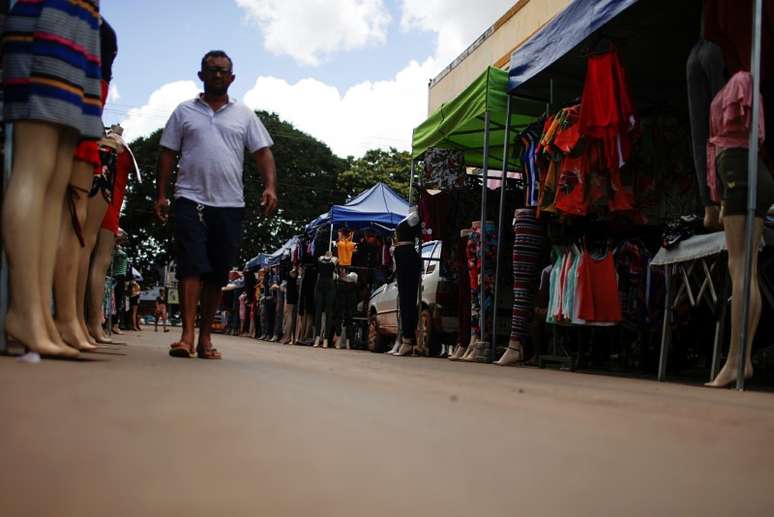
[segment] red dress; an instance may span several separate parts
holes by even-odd
[[[604,162],[610,173],[614,196],[610,204],[610,211],[630,210],[634,208],[634,201],[632,193],[626,190],[621,179],[620,169],[631,157],[633,136],[637,125],[637,118],[627,78],[616,51],[612,51],[597,55],[593,55],[588,58],[586,80],[582,99],[580,119],[580,134],[601,140],[604,147]]]

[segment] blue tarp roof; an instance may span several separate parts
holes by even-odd
[[[298,238],[299,237],[295,236],[290,239],[281,247],[273,253],[267,257],[266,261],[265,266],[274,266],[280,263],[285,255],[289,255],[293,247],[298,242]]]
[[[245,266],[245,270],[251,270],[260,269],[265,266],[269,255],[261,253],[247,262]]]
[[[380,226],[392,229],[408,215],[409,203],[384,183],[378,183],[371,188],[363,192],[344,205],[334,205],[327,214],[323,214],[309,224],[307,228],[311,229],[330,224],[353,227]]]
[[[512,54],[511,58],[508,85],[508,92],[513,93],[517,88],[543,71],[574,48],[593,33],[633,4],[638,0],[574,0],[571,4]],[[670,16],[665,11],[664,16]]]

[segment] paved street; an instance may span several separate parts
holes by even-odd
[[[769,516],[774,502],[774,394],[716,391],[692,386],[546,370],[462,364],[436,359],[400,358],[365,353],[292,347],[221,336],[215,342],[225,356],[222,362],[170,359],[165,351],[173,336],[149,331],[126,336],[129,346],[111,346],[81,362],[46,361],[38,365],[20,365],[12,358],[0,358],[0,514],[37,516],[447,516]]]

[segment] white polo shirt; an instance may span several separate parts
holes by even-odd
[[[170,116],[162,135],[160,145],[181,154],[174,198],[182,197],[207,206],[224,207],[245,207],[243,178],[245,149],[251,154],[259,150],[273,145],[272,139],[257,115],[244,104],[232,99],[216,112],[200,97],[181,103]]]

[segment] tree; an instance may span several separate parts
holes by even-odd
[[[277,163],[279,210],[275,216],[267,219],[261,214],[260,199],[263,188],[252,157],[245,157],[245,189],[246,211],[243,240],[240,259],[242,263],[261,252],[273,252],[288,239],[301,231],[304,225],[328,210],[331,205],[345,201],[345,191],[337,188],[337,176],[345,169],[347,162],[335,156],[325,144],[298,130],[272,113],[258,112],[259,116],[274,140],[273,152]],[[121,225],[129,235],[127,251],[134,262],[145,271],[157,270],[174,258],[172,224],[162,225],[156,220],[153,208],[156,192],[156,175],[161,134],[160,129],[148,137],[135,140],[131,145],[143,175],[143,183],[130,182],[127,190]],[[177,178],[174,172],[172,182]]]
[[[347,158],[347,169],[338,175],[338,186],[339,190],[346,192],[348,196],[354,196],[380,182],[384,183],[408,200],[411,169],[411,156],[409,152],[399,151],[393,147],[387,151],[377,149],[367,151],[362,158],[358,159],[351,157]]]

